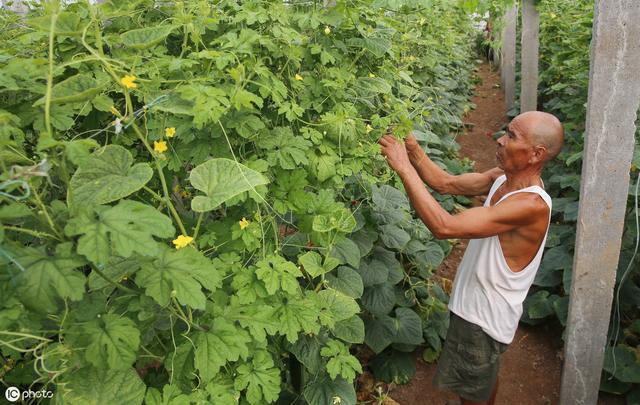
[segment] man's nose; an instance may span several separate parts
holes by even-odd
[[[506,135],[504,135],[499,138],[498,138],[497,142],[500,146],[504,146],[505,142]]]

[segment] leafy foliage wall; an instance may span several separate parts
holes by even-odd
[[[376,141],[392,124],[400,135],[412,130],[434,158],[454,174],[468,169],[468,162],[457,161],[451,132],[461,127],[460,116],[469,106],[471,60],[468,17],[456,5],[444,0],[398,1],[349,1],[328,9],[317,2],[239,1],[164,2],[141,0],[108,2],[101,5],[47,3],[23,18],[4,13],[0,33],[0,242],[0,351],[6,364],[0,374],[6,384],[54,389],[57,402],[166,403],[196,401],[220,404],[258,404],[295,399],[299,393],[310,404],[355,404],[353,381],[362,366],[351,353],[352,345],[365,342],[378,355],[371,363],[379,378],[404,382],[412,375],[410,353],[419,343],[429,342],[428,358],[438,353],[446,328],[446,294],[431,274],[450,249],[449,241],[436,241],[423,224],[411,215],[407,199],[381,157]],[[450,211],[466,199],[438,196]]]

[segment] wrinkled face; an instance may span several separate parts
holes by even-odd
[[[497,140],[498,144],[498,148],[496,154],[497,163],[500,168],[506,171],[518,171],[528,166],[531,157],[533,153],[533,146],[527,134],[526,128],[527,122],[521,117],[515,117],[508,126],[504,135]]]

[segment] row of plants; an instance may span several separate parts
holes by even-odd
[[[574,1],[551,1],[543,0],[538,3],[541,18],[540,35],[540,76],[539,97],[542,110],[555,114],[563,122],[565,129],[565,149],[546,171],[545,185],[554,202],[552,222],[541,267],[533,284],[539,287],[527,298],[524,322],[537,323],[550,317],[556,317],[562,325],[566,326],[573,261],[585,127],[594,3],[586,0]],[[640,152],[637,142],[631,169],[628,203],[617,274],[612,315],[600,389],[606,392],[626,395],[628,404],[640,402],[640,362],[637,355],[640,342],[640,315],[638,311],[640,286],[638,259],[634,257],[637,246],[637,216],[636,197],[638,177],[637,170],[640,165]],[[636,134],[636,140],[640,139],[640,129]]]
[[[459,118],[469,107],[472,62],[469,20],[461,7],[445,0],[357,0],[323,8],[322,2],[271,1],[267,0],[171,2],[110,1],[103,4],[46,2],[22,17],[4,11],[0,38],[0,352],[4,361],[0,379],[7,386],[53,390],[55,403],[172,403],[261,404],[266,403],[355,404],[354,378],[364,370],[353,353],[355,345],[364,344],[377,354],[369,364],[377,378],[406,383],[413,373],[412,350],[426,341],[425,358],[436,357],[447,329],[446,294],[431,275],[450,250],[450,242],[435,240],[426,227],[411,214],[409,202],[380,154],[376,140],[392,125],[400,135],[412,130],[432,157],[454,174],[469,170],[469,162],[458,160],[451,132],[462,126]],[[467,199],[437,196],[444,207],[452,211]]]

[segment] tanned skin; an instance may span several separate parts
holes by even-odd
[[[508,126],[505,135],[498,139],[498,146],[496,154],[497,167],[482,173],[470,173],[455,176],[446,172],[433,162],[423,151],[412,134],[402,144],[391,133],[380,138],[381,151],[390,166],[400,177],[416,213],[438,239],[471,238],[475,239],[498,235],[504,256],[511,271],[518,272],[525,268],[535,256],[546,233],[549,217],[549,207],[539,195],[534,193],[519,193],[512,195],[497,203],[506,193],[535,185],[542,187],[541,172],[545,163],[557,155],[563,143],[563,129],[559,121],[550,114],[539,112],[528,112],[515,117]],[[495,192],[488,207],[475,207],[453,215],[444,210],[431,195],[424,183],[440,193],[474,196],[487,194],[496,178],[503,174],[507,175],[506,180]],[[493,405],[499,382],[495,383],[490,401],[486,402],[477,402],[461,399],[463,405]]]

